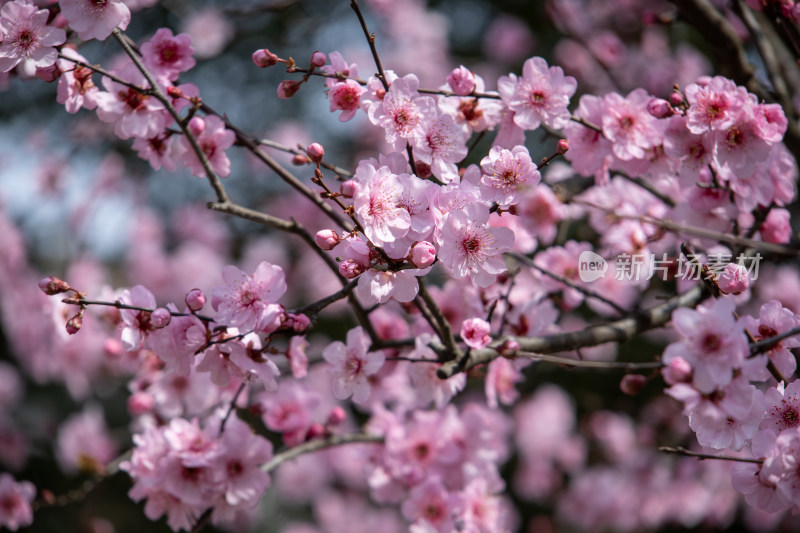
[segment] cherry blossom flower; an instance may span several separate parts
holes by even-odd
[[[796,328],[800,326],[800,317],[796,316],[792,311],[785,307],[777,300],[771,300],[760,307],[758,319],[748,316],[743,316],[742,321],[745,329],[751,333],[756,341],[776,336]],[[784,378],[790,378],[796,370],[796,359],[789,349],[800,346],[800,337],[795,336],[784,339],[772,346],[769,350],[765,351],[769,358]],[[768,378],[765,374],[764,379]]]
[[[785,430],[800,427],[800,381],[794,381],[784,388],[783,382],[778,383],[774,388],[770,388],[765,392],[766,408],[766,413],[760,427],[763,429],[769,429],[778,433]]]
[[[128,309],[120,309],[120,314],[124,325],[121,330],[120,337],[126,350],[132,351],[140,347],[145,337],[155,329],[151,324],[151,312]],[[150,309],[156,309],[155,296],[145,287],[141,285],[136,285],[132,289],[123,291],[120,296],[119,301],[125,305]]]
[[[440,379],[436,374],[436,370],[442,365],[438,361],[438,356],[428,345],[432,337],[426,333],[416,337],[414,350],[409,353],[409,358],[431,360],[431,363],[416,363],[409,366],[408,373],[414,387],[417,404],[424,407],[432,401],[440,410],[456,394],[466,386],[466,373],[459,373],[445,380]]]
[[[425,117],[435,113],[435,103],[431,97],[420,97],[417,91],[420,82],[412,73],[404,77],[394,80],[382,100],[370,105],[368,115],[371,122],[384,128],[386,134],[385,138],[387,143],[394,144],[396,149],[402,149],[405,142],[413,136]]]
[[[439,260],[452,271],[455,277],[460,278],[468,276],[480,287],[486,287],[495,281],[496,275],[505,271],[506,267],[501,254],[511,249],[514,241],[514,231],[504,227],[488,227],[489,210],[486,206],[478,203],[470,203],[460,211],[448,213],[441,226]]]
[[[615,156],[622,160],[641,159],[645,157],[645,150],[661,144],[663,139],[666,122],[658,120],[648,113],[647,104],[651,98],[644,89],[635,89],[624,98],[616,93],[611,93],[605,96],[606,111],[602,119],[602,129],[605,136],[612,144],[612,150]]]
[[[201,132],[196,135],[198,145],[206,156],[213,171],[221,177],[227,177],[230,173],[230,161],[224,151],[232,146],[235,140],[234,132],[226,128],[223,120],[215,115],[208,115],[202,119],[204,126]],[[206,177],[206,172],[195,152],[186,138],[182,137],[180,142],[183,149],[182,161],[190,170],[192,174],[198,177]]]
[[[113,123],[115,134],[124,140],[133,137],[152,138],[161,133],[172,120],[166,113],[162,104],[153,96],[144,94],[132,88],[113,81],[107,77],[102,77],[102,83],[107,92],[101,91],[95,96],[98,117],[104,122]],[[113,73],[136,86],[147,89],[148,85],[141,72],[132,63],[128,63],[122,70]]]
[[[91,406],[84,411],[67,419],[59,428],[57,438],[57,456],[61,467],[64,472],[72,474],[82,471],[88,473],[100,473],[104,471],[106,465],[116,456],[117,446],[109,434],[102,412],[99,407]]]
[[[33,511],[31,504],[37,491],[33,484],[27,481],[17,482],[9,473],[0,473],[0,525],[12,531],[16,531],[19,527],[25,527],[29,525],[33,522]]]
[[[463,341],[470,347],[474,349],[480,349],[486,347],[491,341],[491,328],[488,322],[480,318],[473,317],[465,320],[462,322],[460,334]]]
[[[426,118],[414,132],[412,140],[415,155],[421,161],[430,166],[431,173],[443,182],[448,183],[458,178],[458,170],[455,164],[465,158],[468,152],[466,144],[468,140],[468,133],[465,128],[456,124],[452,116],[448,114],[437,112],[434,116]]]
[[[49,11],[44,9],[39,10],[30,0],[16,0],[5,4],[0,11],[0,72],[8,72],[20,63],[25,62],[37,68],[43,68],[53,65],[57,58],[57,52],[54,47],[65,42],[66,34],[63,29],[47,26]]]
[[[488,201],[493,201],[502,206],[508,206],[519,202],[518,194],[522,192],[523,188],[535,186],[541,179],[540,173],[531,160],[528,150],[523,146],[516,146],[511,150],[507,150],[498,146],[493,146],[486,157],[481,160],[481,166],[483,173],[481,180],[482,196]]]
[[[93,109],[97,106],[95,96],[99,91],[92,80],[93,71],[89,68],[78,65],[66,59],[59,59],[57,63],[62,74],[58,81],[58,88],[57,101],[64,105],[68,113],[76,113],[80,108]],[[87,60],[73,49],[65,46],[62,50],[62,55],[88,64]]]
[[[191,37],[186,34],[173,35],[172,31],[167,28],[159,28],[150,40],[142,44],[140,48],[143,60],[146,66],[150,68],[155,75],[169,81],[175,81],[181,72],[186,72],[195,66],[195,60],[192,56],[194,50],[191,44]]]
[[[372,352],[368,351],[371,341],[360,326],[348,331],[346,344],[339,341],[335,341],[327,346],[323,352],[323,357],[331,365],[330,370],[334,396],[339,399],[345,399],[352,396],[354,403],[365,404],[370,397],[371,387],[368,377],[374,375],[384,365],[385,357],[382,351]]]
[[[379,246],[392,242],[406,235],[411,225],[410,215],[407,210],[398,205],[398,200],[403,191],[400,180],[385,165],[377,169],[371,165],[361,163],[357,169],[356,178],[360,184],[353,201],[355,212],[363,226],[365,234],[370,241]]]
[[[570,114],[567,108],[571,97],[575,93],[577,86],[575,78],[565,75],[560,67],[549,67],[546,61],[539,57],[533,57],[524,62],[522,78],[517,79],[515,75],[499,78],[498,88],[503,100],[514,113],[513,122],[522,128],[530,131],[537,128],[543,123],[553,128],[561,129],[569,122]]]
[[[412,521],[423,520],[432,526],[434,531],[442,533],[453,531],[454,525],[454,512],[457,501],[455,497],[447,490],[438,477],[430,477],[413,487],[409,494],[408,499],[403,502],[402,509],[403,514],[407,519]]]
[[[120,0],[59,0],[62,15],[69,22],[69,26],[78,33],[79,37],[84,40],[96,39],[103,40],[107,38],[115,27],[125,31],[129,23],[131,16],[129,8]]]
[[[709,130],[723,130],[728,128],[733,124],[738,110],[748,103],[748,98],[746,89],[737,86],[732,80],[719,76],[715,76],[706,85],[694,84],[688,85],[685,90],[686,98],[690,105],[687,111],[687,127],[693,134],[701,134]]]
[[[373,305],[385,302],[392,298],[400,302],[412,302],[418,293],[418,284],[416,276],[422,274],[416,269],[412,270],[388,271],[369,269],[360,276],[356,292],[366,305]]]
[[[215,318],[217,322],[239,328],[243,331],[260,330],[269,332],[277,329],[279,319],[283,312],[283,307],[275,303],[286,291],[286,284],[281,267],[262,261],[251,276],[231,264],[223,269],[222,278],[226,285],[214,287],[211,292],[211,303],[216,312]]]

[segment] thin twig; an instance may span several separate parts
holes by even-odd
[[[313,440],[307,442],[284,450],[278,453],[267,463],[262,465],[261,469],[266,472],[270,472],[286,461],[290,460],[302,455],[332,447],[355,443],[369,443],[380,444],[384,442],[384,438],[381,436],[362,433],[342,435],[332,435],[321,439]]]
[[[584,360],[523,351],[519,351],[514,355],[537,361],[548,362],[571,367],[599,368],[606,369],[620,369],[628,371],[633,370],[651,369],[664,367],[664,363],[659,361],[647,362],[598,361]]]
[[[721,460],[759,464],[763,464],[763,459],[737,457],[724,455],[714,455],[696,452],[694,452],[682,447],[673,447],[661,446],[657,448],[660,453],[673,454],[695,457],[701,460],[708,459]]]

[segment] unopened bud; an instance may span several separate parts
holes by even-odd
[[[725,294],[732,294],[737,295],[747,290],[749,285],[748,269],[743,265],[734,263],[730,263],[725,266],[723,270],[719,275],[717,281],[720,291]]]
[[[339,271],[342,276],[348,279],[352,279],[363,273],[366,269],[363,265],[351,259],[348,259],[339,264]]]
[[[291,98],[299,89],[301,84],[297,81],[293,80],[283,80],[279,85],[277,90],[277,94],[279,98],[284,99]]]
[[[410,262],[417,268],[427,268],[435,262],[436,258],[436,251],[434,245],[427,241],[420,241],[413,245],[410,252],[409,257]]]
[[[455,94],[460,96],[464,96],[468,95],[474,91],[476,86],[474,74],[462,65],[454,70],[448,75],[447,82],[450,87]]]
[[[312,54],[310,63],[314,67],[321,67],[327,63],[326,55],[322,52],[316,51]]]
[[[292,328],[294,332],[301,333],[307,331],[310,326],[311,321],[307,315],[301,313],[299,314],[291,314],[290,316],[292,320]]]
[[[307,147],[307,153],[312,162],[320,163],[324,157],[325,152],[323,146],[318,143],[313,143]]]
[[[48,67],[43,67],[37,68],[35,73],[36,77],[47,83],[53,82],[59,78],[61,74],[61,71],[56,64],[54,64]]]
[[[318,423],[313,423],[308,429],[306,435],[306,440],[312,440],[324,436],[326,432],[324,427]]]
[[[652,98],[647,105],[647,110],[651,116],[660,119],[668,118],[674,114],[674,110],[670,103],[663,99],[659,98]]]
[[[324,229],[317,232],[315,236],[315,243],[321,248],[326,251],[331,250],[338,245],[341,240],[340,236],[333,229]]]
[[[647,379],[645,376],[638,374],[625,374],[620,383],[620,388],[623,393],[631,396],[635,396],[639,394],[647,384]]]
[[[683,105],[684,99],[683,95],[680,92],[676,91],[671,93],[669,97],[669,101],[672,106],[678,107]]]
[[[83,314],[79,313],[69,318],[66,324],[66,330],[69,335],[75,334],[81,329],[82,325],[82,315]]]
[[[690,382],[692,375],[692,368],[689,362],[679,356],[671,359],[667,365],[662,368],[662,376],[668,385],[672,385],[679,383]]]
[[[53,295],[66,292],[71,289],[68,283],[56,277],[50,276],[40,280],[38,283],[38,287],[47,295]]]
[[[557,142],[556,146],[556,150],[558,154],[562,155],[568,152],[569,148],[569,143],[567,139],[561,139]]]
[[[187,128],[193,135],[198,136],[202,134],[205,129],[205,121],[200,117],[194,116],[189,122]]]
[[[207,301],[206,297],[202,290],[195,288],[188,292],[185,298],[185,302],[187,306],[192,312],[196,312],[202,309]]]
[[[274,54],[267,49],[260,49],[255,51],[252,55],[252,59],[255,64],[260,68],[266,68],[275,65],[279,60],[278,56]]]
[[[343,408],[339,406],[336,406],[332,408],[328,417],[328,424],[334,426],[339,424],[346,419],[346,414]]]
[[[357,192],[358,188],[358,183],[354,180],[347,180],[342,182],[340,186],[340,191],[343,197],[350,198],[354,197]]]
[[[431,169],[430,165],[421,161],[416,161],[415,164],[418,178],[426,179],[431,176]]]
[[[310,158],[307,156],[302,154],[298,154],[293,156],[292,160],[292,164],[293,164],[297,166],[305,165],[311,162]]]
[[[167,326],[171,320],[171,314],[168,309],[162,308],[158,308],[151,313],[150,322],[151,326],[156,329],[160,329]]]
[[[151,412],[155,405],[155,401],[152,395],[148,393],[139,391],[129,395],[127,403],[128,409],[131,414],[137,416]]]
[[[510,359],[514,359],[517,355],[518,351],[520,350],[520,346],[519,342],[513,339],[505,339],[497,348],[497,352],[503,357]]]

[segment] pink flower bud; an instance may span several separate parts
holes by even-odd
[[[71,289],[68,283],[56,277],[50,276],[40,280],[38,283],[38,287],[47,295],[53,295],[66,292]]]
[[[684,96],[679,92],[675,91],[669,95],[669,100],[670,104],[675,107],[678,107],[684,104]]]
[[[318,143],[313,143],[307,147],[307,153],[312,162],[320,163],[324,157],[324,150],[323,146]]]
[[[556,146],[556,150],[558,154],[562,155],[568,152],[569,148],[569,143],[567,139],[561,139],[557,142]]]
[[[292,328],[295,332],[300,333],[307,331],[310,326],[311,322],[308,316],[302,313],[300,314],[294,314],[290,315],[293,321]]]
[[[152,395],[148,393],[139,391],[134,393],[128,397],[127,404],[129,412],[133,415],[138,416],[151,412],[155,405],[155,401]]]
[[[323,52],[316,51],[312,54],[310,63],[314,67],[321,67],[325,65],[327,61],[326,56]]]
[[[66,324],[66,330],[69,335],[75,334],[81,329],[82,325],[82,315],[83,314],[79,313],[69,318]]]
[[[789,242],[792,232],[790,222],[790,214],[786,209],[778,208],[773,208],[767,216],[759,231],[763,240],[767,242],[780,244]]]
[[[510,359],[516,358],[517,353],[520,349],[520,344],[516,340],[510,339],[505,339],[497,348],[498,353],[503,357]]]
[[[266,68],[275,65],[279,60],[278,56],[274,54],[267,49],[261,49],[255,51],[252,55],[252,59],[255,64],[260,68]]]
[[[47,83],[53,82],[59,78],[61,74],[60,70],[56,64],[54,64],[49,67],[37,68],[35,73],[36,77]]]
[[[341,275],[348,279],[352,279],[363,273],[366,269],[363,265],[352,259],[348,259],[339,264],[339,271]]]
[[[749,280],[747,268],[740,264],[730,263],[725,266],[723,270],[719,275],[717,281],[720,291],[725,294],[732,294],[737,295],[747,290],[749,286]]]
[[[291,98],[299,89],[301,84],[297,81],[293,80],[283,80],[279,85],[277,90],[277,94],[279,98],[284,99]]]
[[[117,359],[123,356],[126,352],[120,340],[113,338],[109,338],[104,341],[103,346],[103,351],[105,355],[112,359]]]
[[[207,300],[205,295],[201,289],[194,288],[188,292],[185,298],[185,302],[187,306],[192,312],[196,312],[201,310],[204,306]]]
[[[668,118],[674,114],[674,110],[670,104],[670,103],[663,99],[659,98],[652,98],[647,105],[647,110],[651,116],[661,119]]]
[[[474,349],[480,349],[486,347],[491,341],[490,330],[490,326],[488,322],[479,318],[470,318],[462,322],[460,334],[463,341],[470,347]]]
[[[692,377],[692,368],[689,362],[681,357],[674,357],[662,370],[662,376],[668,385],[673,385],[679,383],[689,382]]]
[[[188,125],[188,129],[193,135],[198,136],[202,134],[205,129],[206,124],[204,120],[200,117],[195,116],[189,121]]]
[[[306,435],[306,439],[307,441],[315,439],[324,436],[326,432],[324,427],[318,423],[313,423],[308,429]]]
[[[415,161],[415,165],[417,172],[417,176],[423,179],[429,178],[432,174],[430,165],[421,161]]]
[[[151,326],[156,329],[160,329],[167,326],[171,320],[171,314],[168,309],[162,308],[158,308],[151,313],[150,322]]]
[[[436,251],[434,246],[430,242],[424,241],[420,241],[413,245],[410,252],[409,257],[410,262],[417,268],[427,268],[435,262],[436,258]]]
[[[339,406],[336,406],[332,408],[328,417],[328,424],[334,426],[339,424],[346,419],[346,414],[343,408]]]
[[[462,65],[451,72],[447,79],[447,83],[455,94],[461,96],[465,96],[471,94],[475,89],[475,79],[474,74]]]
[[[350,198],[354,197],[357,192],[358,188],[358,183],[354,180],[347,180],[342,182],[340,186],[340,191],[343,197]]]
[[[317,245],[321,248],[326,251],[331,250],[338,245],[341,240],[340,236],[332,229],[324,229],[317,232],[315,236],[315,240]]]
[[[625,374],[620,383],[620,388],[623,393],[631,396],[635,396],[639,394],[647,384],[647,379],[645,376],[638,374]]]
[[[292,164],[296,165],[297,166],[305,165],[311,162],[311,161],[308,156],[300,154],[298,154],[293,156],[292,160]]]

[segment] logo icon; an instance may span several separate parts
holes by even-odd
[[[603,257],[591,251],[582,251],[579,257],[578,272],[581,281],[588,283],[604,277],[608,269],[608,263]]]

